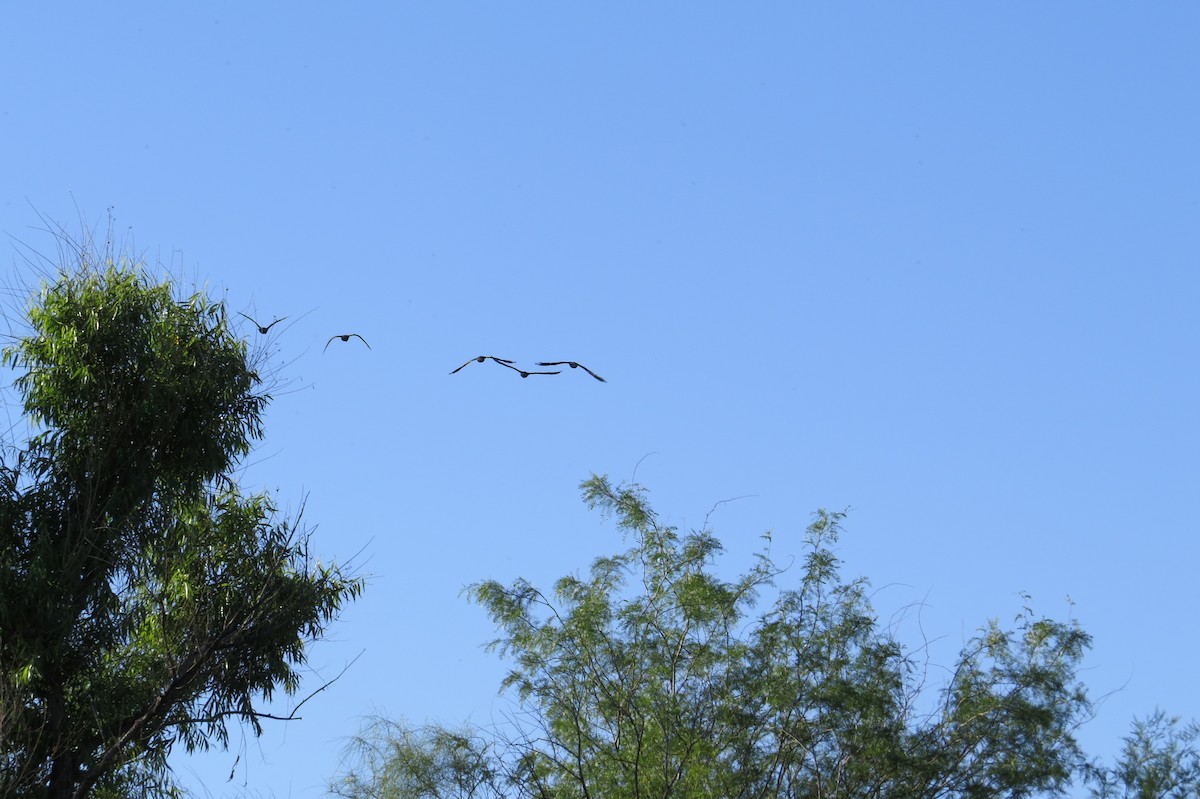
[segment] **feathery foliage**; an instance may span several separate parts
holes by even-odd
[[[1011,630],[991,621],[962,649],[951,678],[933,701],[921,701],[923,686],[917,665],[888,631],[880,627],[867,598],[865,580],[842,580],[833,547],[840,533],[841,513],[819,512],[807,531],[805,556],[796,584],[771,560],[768,543],[749,572],[731,581],[719,578],[712,567],[723,546],[708,530],[684,534],[660,523],[638,486],[613,487],[606,478],[594,477],[582,484],[585,503],[614,518],[632,545],[621,553],[595,560],[587,577],[563,577],[549,594],[525,581],[474,583],[466,592],[492,616],[500,635],[490,646],[513,666],[502,687],[515,703],[506,724],[457,730],[377,720],[351,747],[346,771],[330,788],[347,799],[653,798],[678,797],[879,797],[906,798],[1023,796],[1062,792],[1083,762],[1072,733],[1093,709],[1075,673],[1090,640],[1075,622],[1055,622],[1023,611]],[[755,601],[770,593],[770,607],[756,612]]]

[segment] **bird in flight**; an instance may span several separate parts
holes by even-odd
[[[471,363],[476,362],[481,363],[489,359],[501,364],[502,365],[510,365],[516,361],[501,358],[494,356],[489,356],[481,355],[469,360],[448,374],[454,374],[461,370]]]
[[[356,333],[351,333],[349,334],[337,334],[330,337],[327,342],[323,351],[324,352],[335,339],[339,339],[344,342],[348,342],[351,337],[355,337],[362,341],[370,350],[372,348],[367,341],[360,335]]]
[[[581,368],[598,381],[603,382],[607,382],[604,378],[593,372],[585,366],[573,361],[562,361],[560,362],[538,362],[538,366],[544,366],[569,365],[572,369],[577,368]]]
[[[276,324],[286,319],[287,317],[278,318],[269,324],[265,326],[262,325],[252,318],[243,313],[239,313],[239,314],[254,324],[260,334],[265,335]]]
[[[526,371],[511,365],[508,363],[497,361],[501,365],[518,372],[522,378],[526,378],[532,375],[549,375],[560,374],[560,371]]]

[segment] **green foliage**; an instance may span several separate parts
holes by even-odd
[[[269,398],[252,393],[259,377],[246,366],[246,345],[230,333],[222,304],[213,304],[201,293],[177,303],[168,284],[151,285],[140,270],[110,265],[105,271],[65,277],[43,290],[40,303],[29,312],[34,333],[5,351],[5,362],[27,368],[16,382],[24,396],[26,413],[49,428],[39,443],[48,448],[58,467],[106,469],[105,459],[126,458],[118,473],[138,489],[154,481],[161,471],[180,483],[217,477],[232,459],[248,453],[253,439],[261,436],[261,412]]]
[[[469,730],[460,731],[437,727],[414,728],[402,723],[377,718],[354,741],[354,751],[371,783],[364,782],[358,774],[348,774],[335,790],[339,795],[382,799],[395,799],[408,796],[497,796],[490,787],[497,777],[491,766],[493,746]]]
[[[311,559],[298,519],[280,521],[267,496],[243,496],[230,475],[262,432],[261,414],[270,397],[256,392],[260,378],[248,365],[246,344],[231,333],[223,306],[199,294],[177,301],[170,285],[153,283],[134,265],[91,267],[87,262],[44,288],[29,315],[32,331],[4,351],[4,362],[20,372],[15,383],[36,433],[0,467],[0,793],[6,797],[158,796],[174,791],[165,761],[174,743],[182,741],[188,750],[227,743],[227,719],[241,719],[261,733],[255,700],[296,691],[306,642],[320,637],[343,605],[361,592],[361,581]]]
[[[750,571],[729,582],[713,571],[722,544],[706,530],[687,534],[660,524],[638,487],[617,487],[595,476],[581,485],[587,505],[612,517],[633,543],[619,554],[595,560],[587,577],[564,576],[549,595],[526,581],[476,583],[466,593],[489,613],[500,633],[490,646],[513,665],[502,687],[514,701],[514,711],[504,725],[455,731],[382,722],[358,739],[346,772],[330,788],[347,799],[438,797],[835,797],[1013,797],[1062,792],[1083,760],[1071,733],[1092,711],[1075,671],[1090,641],[1077,625],[1020,614],[1011,630],[990,622],[963,648],[950,679],[935,698],[924,698],[919,666],[874,616],[863,580],[842,581],[833,547],[840,533],[841,514],[820,512],[807,530],[806,553],[797,583],[788,585],[770,555],[770,536]],[[770,607],[755,614],[755,602],[770,594]]]
[[[1100,799],[1200,799],[1200,749],[1196,748],[1200,735],[1200,726],[1193,722],[1181,728],[1178,717],[1170,717],[1158,709],[1147,719],[1134,721],[1132,734],[1125,738],[1122,752],[1113,768],[1094,767],[1091,772],[1093,786],[1092,797]]]

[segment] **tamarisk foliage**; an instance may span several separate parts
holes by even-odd
[[[474,583],[466,592],[493,618],[500,635],[491,645],[512,666],[502,688],[512,700],[512,712],[499,724],[453,728],[377,719],[357,738],[331,790],[348,799],[490,799],[724,797],[888,797],[892,799],[1011,797],[1062,793],[1085,763],[1072,733],[1093,711],[1076,671],[1091,640],[1075,622],[1056,622],[1023,610],[1009,629],[993,620],[963,647],[943,684],[927,688],[923,667],[874,616],[863,580],[842,580],[834,550],[843,515],[821,511],[807,529],[806,554],[795,578],[772,561],[768,542],[750,571],[732,581],[720,579],[712,567],[723,546],[708,530],[684,534],[660,523],[638,486],[617,487],[595,475],[581,485],[586,504],[614,517],[631,546],[619,554],[595,560],[587,577],[564,576],[549,594],[526,581]],[[768,607],[756,611],[756,600],[770,596]]]

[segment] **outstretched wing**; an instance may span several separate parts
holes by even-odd
[[[508,363],[498,361],[502,365],[519,373],[521,377],[526,378],[531,375],[548,375],[559,374],[559,371],[529,371],[521,369]]]
[[[597,380],[601,382],[608,382],[603,378],[585,366],[577,362],[571,361],[563,361],[561,362],[538,362],[538,366],[546,366],[567,365],[573,368],[580,368]]]
[[[502,365],[508,366],[514,363],[514,361],[510,359],[506,359],[495,356],[489,356],[481,355],[469,360],[451,372],[450,374],[454,374],[474,362],[483,362],[490,359]]]
[[[581,364],[578,364],[578,367],[584,370],[590,375],[597,380],[601,382],[607,382],[605,379],[589,369],[585,366]]]

